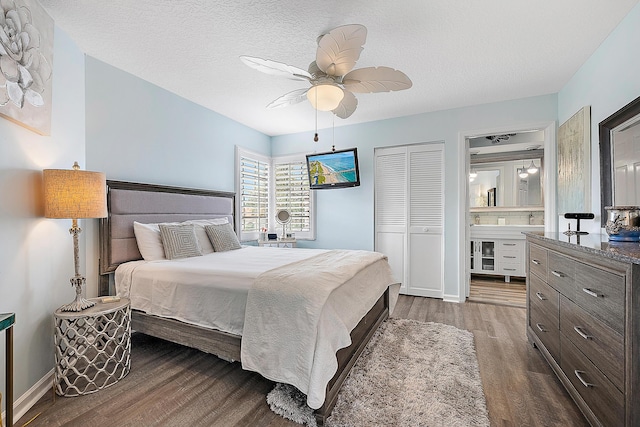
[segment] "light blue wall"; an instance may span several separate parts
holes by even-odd
[[[43,219],[42,170],[50,168],[70,169],[74,161],[78,161],[81,167],[85,169],[84,113],[84,55],[70,38],[56,26],[54,36],[53,86],[51,136],[42,136],[0,117],[0,313],[13,312],[17,315],[14,330],[14,397],[18,398],[51,371],[54,365],[53,328],[53,312],[58,307],[73,300],[75,293],[68,280],[74,275],[72,239],[68,231],[71,220]],[[4,333],[0,333],[0,391],[4,395],[6,380],[4,375],[5,347]],[[80,237],[80,245],[84,247],[84,232]],[[85,256],[81,256],[81,268],[84,269]],[[81,220],[82,229],[87,221]],[[50,390],[50,382],[44,386]],[[3,410],[6,402],[3,398]]]
[[[460,134],[471,130],[508,128],[535,123],[554,122],[557,118],[557,98],[555,94],[517,100],[435,112],[387,120],[328,129],[319,131],[319,143],[313,143],[313,132],[272,137],[272,152],[274,156],[287,154],[329,151],[334,141],[332,132],[335,132],[336,149],[358,147],[361,187],[345,189],[317,191],[317,223],[318,239],[313,242],[303,242],[300,246],[324,248],[348,248],[372,250],[374,246],[374,148],[425,142],[445,142],[445,211],[444,294],[449,298],[459,297],[463,293],[458,276],[463,261],[460,257],[459,239],[466,218],[460,217],[459,176],[458,157],[464,148],[460,143]],[[379,102],[384,102],[384,94],[379,94]]]
[[[261,133],[94,58],[86,57],[86,116],[87,162],[91,168],[105,172],[108,179],[143,182],[229,191],[234,191],[234,148],[236,144],[251,150],[268,155],[270,151],[270,138]]]
[[[625,105],[640,96],[640,4],[635,7],[577,72],[558,94],[558,113],[559,123],[563,123],[583,106],[591,105],[591,142],[592,164],[591,170],[592,196],[592,211],[600,218],[600,169],[598,124]],[[600,222],[597,218],[594,222],[598,230]]]

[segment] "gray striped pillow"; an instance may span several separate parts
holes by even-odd
[[[192,224],[185,224],[173,225],[159,224],[159,228],[166,258],[170,260],[175,259],[199,256],[203,255],[195,233],[195,226]]]
[[[226,224],[216,225],[209,225],[205,226],[205,230],[216,252],[220,252],[238,249],[242,247],[241,246],[231,224],[227,223]]]

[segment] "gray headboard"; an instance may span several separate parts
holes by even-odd
[[[107,180],[107,194],[108,216],[100,221],[100,272],[99,295],[107,295],[109,290],[109,281],[108,274],[114,272],[118,265],[125,262],[142,259],[136,243],[133,227],[133,221],[145,223],[178,222],[193,219],[228,218],[231,224],[235,224],[235,193],[147,184]]]

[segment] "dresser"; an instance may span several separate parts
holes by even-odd
[[[527,282],[527,336],[530,342],[539,349],[590,424],[594,426],[640,426],[640,328],[640,247],[638,243],[608,242],[606,235],[567,236],[561,233],[526,233]]]

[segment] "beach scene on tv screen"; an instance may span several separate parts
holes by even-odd
[[[350,151],[341,153],[331,153],[309,157],[309,173],[312,186],[317,185],[344,183],[353,183],[357,181],[355,166],[354,152]]]

